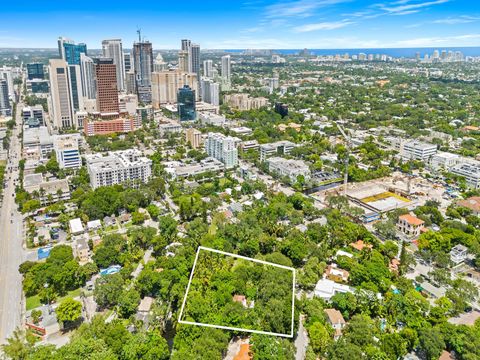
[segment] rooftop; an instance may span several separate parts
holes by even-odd
[[[332,308],[330,309],[325,309],[324,311],[326,314],[330,322],[330,323],[335,324],[346,324],[346,323],[340,311]]]
[[[477,212],[480,212],[480,196],[473,196],[475,197],[471,197],[464,200],[459,201],[456,203],[460,206],[465,207]]]
[[[399,215],[399,220],[403,220],[407,222],[409,224],[415,226],[419,226],[424,224],[424,221],[420,219],[415,216],[409,214],[405,214],[400,216]]]

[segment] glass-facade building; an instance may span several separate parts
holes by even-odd
[[[70,65],[80,65],[80,54],[83,53],[87,56],[87,47],[85,43],[76,44],[65,42],[63,42],[64,52],[65,57],[64,60]]]
[[[177,91],[178,114],[181,121],[186,121],[195,120],[196,118],[195,95],[195,91],[191,89],[189,85],[185,85],[185,86]]]
[[[27,64],[27,68],[28,80],[39,79],[45,79],[44,66],[42,63],[29,63],[31,64]]]

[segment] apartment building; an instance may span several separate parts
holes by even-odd
[[[134,187],[138,182],[146,183],[152,177],[152,161],[146,157],[143,157],[140,151],[135,149],[128,149],[130,150],[110,152],[105,157],[101,154],[86,155],[87,164],[87,168],[90,178],[90,185],[95,189],[101,186],[108,186],[118,184],[126,184]]]
[[[193,148],[196,149],[200,148],[203,142],[202,139],[202,133],[198,130],[194,128],[189,128],[185,130],[186,139],[187,143],[190,143]]]
[[[312,175],[308,166],[304,161],[300,160],[295,160],[287,159],[279,157],[272,157],[267,160],[268,166],[269,171],[276,174],[281,177],[288,177],[292,183],[297,181],[298,176],[302,176],[308,181]]]
[[[207,139],[205,143],[205,150],[208,155],[220,161],[224,164],[226,169],[232,168],[238,165],[238,152],[237,145],[240,141],[240,139],[224,135],[220,133],[209,133]]]

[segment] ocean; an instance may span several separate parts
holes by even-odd
[[[330,55],[343,54],[347,53],[351,55],[362,53],[369,54],[383,54],[397,58],[414,58],[418,52],[422,58],[426,54],[432,55],[435,49],[441,51],[443,50],[457,52],[455,51],[460,51],[466,56],[480,56],[480,47],[432,47],[430,48],[371,48],[367,49],[363,48],[353,49],[308,49],[309,52],[314,55]],[[304,49],[279,49],[277,50],[271,50],[275,53],[284,55],[297,54]],[[246,50],[242,50],[237,49],[233,50],[225,50],[228,52],[238,53]]]

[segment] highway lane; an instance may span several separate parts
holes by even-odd
[[[0,344],[5,342],[6,339],[11,336],[14,330],[22,325],[22,315],[24,307],[24,303],[22,289],[22,277],[18,271],[18,267],[24,261],[23,238],[23,217],[17,210],[15,202],[15,182],[19,177],[18,165],[21,158],[21,140],[17,138],[20,133],[22,124],[21,115],[22,104],[18,104],[17,109],[16,126],[12,133],[10,149],[8,160],[6,177],[8,185],[4,191],[3,205],[0,211]],[[15,169],[10,172],[11,168]]]

